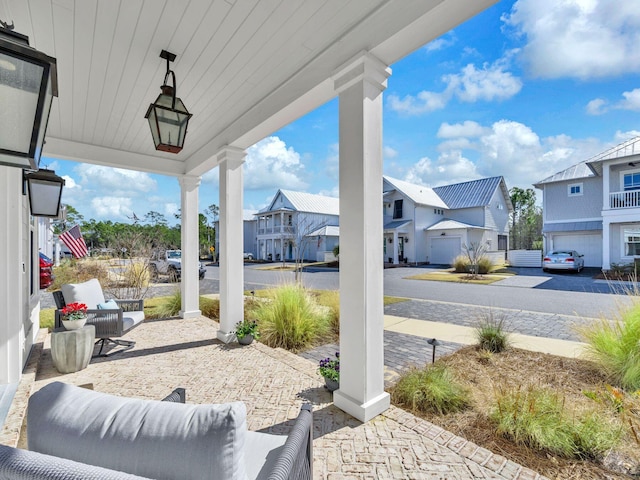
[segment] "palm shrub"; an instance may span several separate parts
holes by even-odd
[[[611,377],[612,382],[626,390],[632,391],[640,389],[640,304],[636,304],[622,311],[618,317],[612,321],[601,319],[579,329],[580,336],[587,344],[587,355],[607,374]]]
[[[470,405],[470,393],[462,384],[458,382],[453,373],[448,367],[441,363],[437,363],[421,368],[414,368],[403,374],[392,390],[391,397],[394,404],[405,406],[415,411],[424,412],[434,412],[440,414],[446,414],[462,410]]]
[[[499,353],[507,349],[509,345],[509,334],[505,329],[506,318],[504,314],[498,315],[494,314],[493,310],[489,310],[489,312],[482,316],[475,328],[475,336],[479,347],[484,350],[494,353]]]
[[[526,390],[521,388],[501,390],[496,393],[496,402],[490,412],[489,417],[496,425],[497,432],[519,444],[538,450],[547,451],[568,458],[599,458],[619,441],[622,433],[621,425],[611,423],[594,411],[578,414],[566,410],[563,397],[548,389],[529,386]]]
[[[262,302],[253,312],[260,325],[262,342],[270,346],[282,348],[293,351],[299,351],[309,347],[328,332],[328,318],[326,309],[320,307],[310,293],[302,286],[298,284],[287,284],[270,291],[267,301]]]

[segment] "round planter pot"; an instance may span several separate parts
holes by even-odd
[[[62,320],[63,327],[67,330],[74,330],[82,328],[86,323],[87,319],[85,318],[86,319],[78,320]]]
[[[339,382],[328,378],[325,378],[325,384],[327,389],[331,392],[332,392],[338,389],[339,387]]]
[[[242,345],[249,345],[252,343],[254,339],[253,335],[249,334],[248,334],[239,339],[238,337],[238,343]]]

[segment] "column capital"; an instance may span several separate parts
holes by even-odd
[[[201,176],[187,175],[181,175],[178,179],[180,187],[189,190],[189,191],[200,186],[201,180]]]
[[[334,88],[338,94],[341,93],[358,82],[364,81],[371,85],[376,87],[381,91],[385,90],[387,86],[387,78],[391,75],[392,71],[386,64],[369,52],[363,51],[337,69],[332,76],[334,83]]]
[[[216,159],[219,164],[225,162],[230,166],[228,167],[234,168],[243,164],[247,155],[246,150],[228,145],[221,148],[219,152],[216,155]]]

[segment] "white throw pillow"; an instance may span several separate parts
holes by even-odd
[[[61,290],[66,304],[77,302],[86,304],[89,309],[97,309],[99,303],[105,303],[105,300],[101,285],[97,279],[92,279],[85,282],[76,284],[66,284],[62,285]]]

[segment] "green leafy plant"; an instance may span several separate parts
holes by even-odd
[[[340,372],[340,365],[339,352],[335,352],[335,360],[328,357],[319,361],[318,371],[320,375],[327,379],[339,382]]]
[[[481,349],[494,353],[499,353],[507,349],[509,345],[509,333],[505,331],[506,316],[502,315],[496,315],[493,310],[489,310],[489,312],[482,317],[475,329],[475,336]]]
[[[458,382],[451,370],[443,364],[437,363],[423,368],[414,368],[402,375],[392,390],[391,397],[394,403],[408,407],[415,411],[426,412],[434,412],[440,414],[446,414],[462,410],[470,404],[470,393],[462,384]]]
[[[519,444],[538,450],[547,451],[568,458],[599,458],[607,451],[617,444],[622,432],[620,425],[611,423],[595,411],[578,414],[566,410],[563,397],[548,389],[531,387],[501,390],[496,393],[496,403],[488,416],[496,424],[497,432]]]
[[[612,381],[615,385],[631,391],[640,389],[640,304],[635,304],[621,311],[618,317],[613,320],[603,319],[578,329],[583,340],[588,344],[587,355],[592,360],[606,373],[610,376]]]
[[[327,309],[319,306],[311,294],[302,286],[298,284],[288,284],[269,291],[266,300],[260,303],[253,313],[260,323],[262,341],[271,347],[282,348],[293,351],[298,351],[309,347],[326,335],[329,329],[328,324]]]
[[[242,321],[237,323],[236,326],[235,334],[238,339],[244,338],[245,336],[250,335],[256,340],[258,340],[260,335],[259,330],[258,324],[256,320],[249,320],[245,319]]]
[[[628,426],[631,433],[637,444],[640,445],[640,390],[631,393],[627,393],[620,389],[606,384],[604,390],[590,391],[583,392],[585,396],[593,400],[600,405],[610,409],[619,414],[624,424]]]

